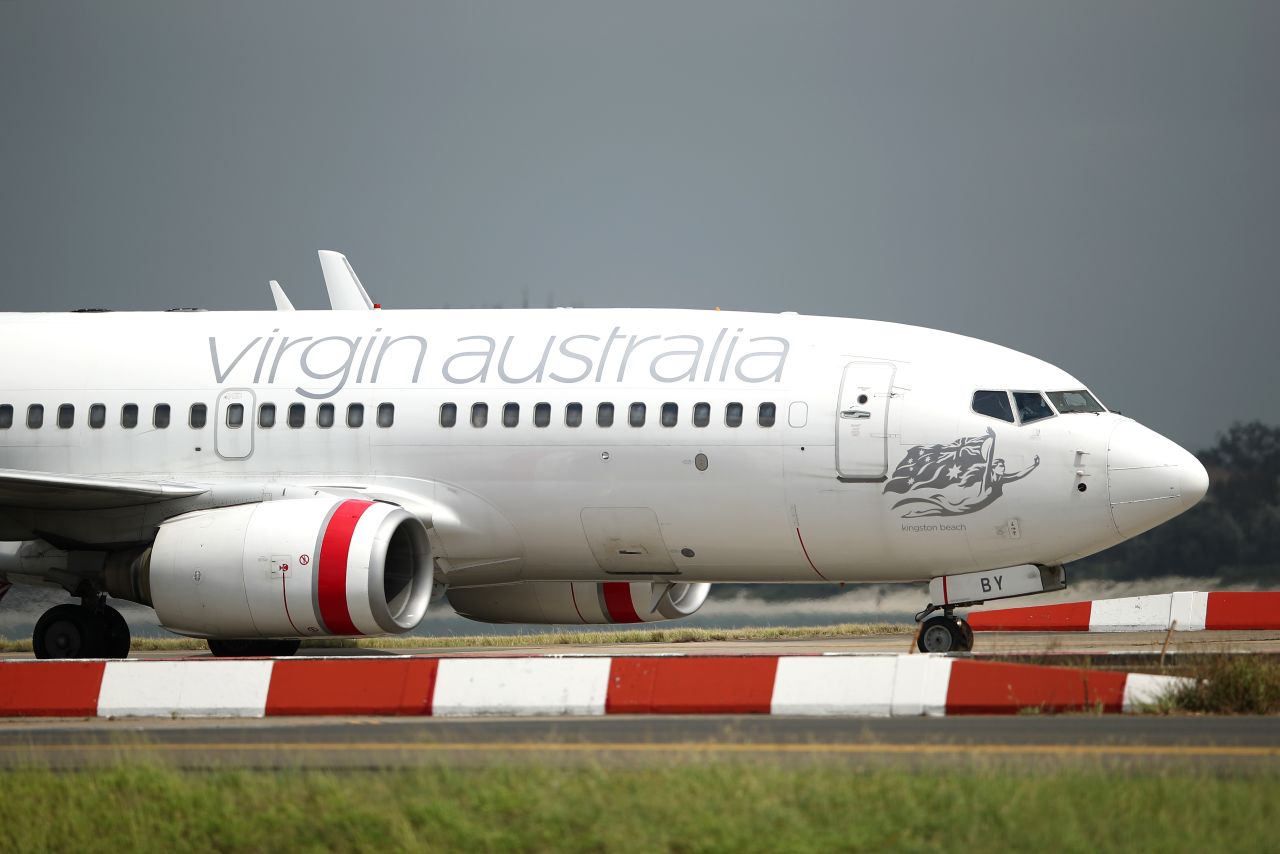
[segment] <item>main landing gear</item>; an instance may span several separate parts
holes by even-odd
[[[974,633],[968,622],[964,618],[955,615],[952,608],[944,608],[944,614],[928,615],[937,608],[930,607],[916,616],[917,623],[923,621],[917,636],[917,648],[922,652],[967,652],[972,650],[974,641]]]
[[[285,657],[294,655],[300,647],[301,640],[293,639],[208,639],[207,643],[212,654],[217,657]]]
[[[118,611],[105,603],[105,597],[85,597],[80,604],[69,603],[56,606],[45,612],[38,621],[33,632],[33,650],[38,659],[68,659],[127,658],[130,650],[131,638],[127,623]]]

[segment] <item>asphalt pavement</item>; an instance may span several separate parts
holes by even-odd
[[[1194,767],[1273,772],[1280,770],[1280,718],[1062,715],[1048,716],[871,719],[726,716],[660,716],[518,719],[355,718],[351,719],[279,718],[249,720],[95,720],[61,721],[13,720],[0,723],[0,767],[84,768],[139,761],[191,768],[391,768],[424,765],[468,765],[530,762],[570,765],[734,761],[794,763],[837,763],[854,766],[936,767],[943,764],[987,767],[1058,768],[1065,764],[1102,765],[1124,769]]]

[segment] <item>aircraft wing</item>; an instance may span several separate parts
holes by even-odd
[[[208,486],[171,481],[89,477],[16,470],[0,469],[0,508],[9,507],[30,509],[65,510],[94,510],[142,505],[199,495],[208,491]]]

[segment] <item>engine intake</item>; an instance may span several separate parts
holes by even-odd
[[[161,526],[148,558],[134,562],[130,586],[147,592],[162,625],[184,635],[221,638],[292,638],[397,634],[413,629],[423,618],[431,595],[433,564],[429,542],[422,522],[401,507],[379,502],[323,496],[199,511],[167,521]]]
[[[503,623],[557,624],[561,625],[637,623],[677,619],[693,615],[705,602],[711,585],[707,583],[625,582],[564,582],[538,581],[507,585],[450,589],[447,594],[450,605],[462,616],[482,622]]]

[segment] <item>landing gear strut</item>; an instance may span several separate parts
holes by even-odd
[[[33,634],[33,648],[37,659],[127,658],[130,650],[131,638],[127,623],[117,610],[105,604],[105,597],[82,597],[81,604],[63,604],[47,610],[37,622]]]
[[[915,616],[918,623],[924,621],[918,633],[917,648],[922,652],[967,652],[972,650],[974,639],[973,630],[964,618],[955,616],[953,607],[944,607],[941,615],[928,616],[940,608],[931,605]]]

